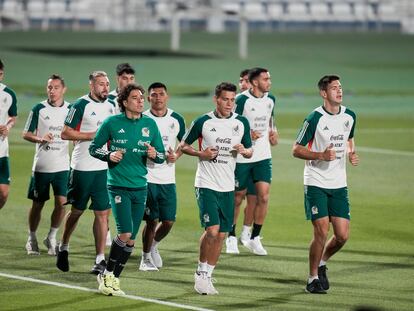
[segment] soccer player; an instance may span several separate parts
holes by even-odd
[[[66,91],[65,81],[61,76],[54,74],[48,78],[46,89],[48,99],[34,105],[28,117],[23,133],[23,138],[28,141],[36,144],[36,149],[32,169],[32,174],[29,186],[28,194],[28,198],[32,200],[32,205],[28,215],[29,235],[26,245],[27,255],[40,255],[39,250],[36,233],[41,217],[41,213],[45,203],[49,198],[50,185],[52,185],[55,199],[53,211],[51,215],[51,224],[49,232],[47,236],[43,241],[48,250],[48,254],[53,256],[56,255],[56,235],[65,214],[64,203],[66,203],[67,184],[69,168],[69,142],[61,139],[61,133],[68,110],[69,103],[64,100],[64,95]]]
[[[158,250],[158,245],[169,233],[176,219],[177,201],[176,195],[175,172],[175,163],[182,153],[178,148],[176,151],[176,140],[181,141],[185,132],[185,122],[183,117],[178,113],[167,107],[169,97],[167,92],[167,88],[163,83],[155,82],[148,87],[148,100],[150,104],[150,108],[143,113],[153,119],[156,123],[163,139],[164,148],[166,151],[166,162],[159,164],[155,163],[149,158],[147,163],[148,175],[148,194],[146,206],[146,212],[144,216],[146,223],[142,233],[143,247],[142,258],[140,264],[139,269],[145,271],[156,271],[163,266],[163,262]]]
[[[1,83],[4,77],[4,73],[5,67],[0,58],[0,209],[2,209],[7,200],[9,192],[10,176],[9,153],[8,135],[11,129],[15,125],[17,114],[17,100],[14,91],[9,88],[5,85]]]
[[[201,116],[194,121],[181,143],[183,152],[199,158],[195,180],[195,191],[199,209],[200,221],[204,231],[200,239],[199,261],[196,273],[194,274],[195,282],[194,288],[197,293],[211,295],[218,294],[211,281],[213,272],[219,257],[226,233],[230,231],[233,223],[234,213],[234,191],[235,185],[234,172],[236,164],[236,158],[238,154],[247,158],[252,156],[250,129],[247,119],[233,112],[236,92],[236,85],[224,82],[216,86],[213,99],[216,105],[215,110]],[[195,140],[199,140],[199,150],[194,149],[191,145]]]
[[[67,197],[68,201],[72,206],[67,216],[57,258],[56,266],[64,272],[69,271],[69,241],[72,234],[75,229],[79,219],[87,207],[87,202],[91,199],[90,209],[94,211],[94,217],[93,231],[95,240],[96,258],[91,273],[97,274],[103,271],[106,265],[104,252],[105,248],[105,241],[108,229],[108,218],[110,207],[106,186],[108,164],[90,156],[88,148],[98,128],[106,118],[114,113],[114,105],[107,100],[109,89],[109,80],[106,73],[102,71],[95,71],[89,75],[89,83],[90,93],[80,98],[72,105],[66,118],[61,135],[62,139],[74,141],[75,146],[72,154]]]
[[[330,287],[326,273],[326,262],[343,247],[349,236],[350,211],[346,175],[346,163],[347,157],[352,165],[356,166],[359,162],[358,156],[355,152],[354,135],[356,116],[351,110],[341,105],[343,100],[343,94],[339,75],[325,75],[318,82],[319,93],[323,100],[323,105],[315,109],[306,117],[293,147],[293,156],[305,160],[304,177],[305,211],[307,219],[312,221],[313,227],[313,238],[310,245],[309,256],[309,264],[310,272],[306,287],[307,292],[317,294],[325,294]],[[331,222],[333,229],[333,236],[327,241],[330,224]]]
[[[112,91],[108,94],[108,99],[114,101],[115,103],[115,111],[116,113],[120,113],[119,107],[116,103],[116,102],[118,95],[127,85],[135,82],[135,69],[128,63],[121,63],[116,66],[116,77],[117,87]]]
[[[147,171],[146,164],[148,157],[155,163],[162,163],[164,159],[164,146],[157,126],[154,120],[142,114],[144,107],[144,89],[140,86],[131,83],[123,89],[117,98],[121,113],[108,118],[103,122],[89,148],[89,152],[92,156],[108,163],[108,192],[117,226],[118,234],[114,239],[111,247],[107,266],[104,272],[98,275],[99,290],[102,294],[119,296],[125,294],[120,288],[119,277],[134,247],[135,240],[144,212],[147,193]],[[103,147],[109,141],[110,145],[109,150]]]
[[[243,92],[237,97],[235,112],[244,116],[248,119],[250,126],[254,152],[252,158],[246,158],[238,156],[235,174],[236,180],[235,209],[239,208],[242,201],[246,194],[249,179],[253,180],[257,197],[257,201],[254,208],[253,219],[253,229],[249,240],[243,244],[252,252],[257,255],[267,255],[267,251],[264,248],[261,242],[260,232],[266,216],[268,208],[269,193],[272,173],[271,152],[271,146],[277,145],[278,135],[277,130],[273,125],[275,98],[269,92],[271,85],[271,79],[269,71],[264,68],[252,68],[248,74],[251,88]]]

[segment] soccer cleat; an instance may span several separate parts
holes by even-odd
[[[305,290],[307,292],[313,294],[325,294],[327,293],[322,287],[321,283],[319,279],[314,279],[312,282],[307,284]]]
[[[208,277],[208,283],[209,281],[208,288],[208,293],[206,294],[211,295],[215,295],[219,294],[219,293],[212,284],[216,282],[214,278]]]
[[[144,271],[159,271],[158,269],[152,261],[152,259],[150,258],[146,258],[145,260],[142,256],[139,268],[139,270]]]
[[[90,272],[92,274],[98,275],[99,274],[104,272],[106,267],[106,263],[105,260],[103,260],[99,263],[95,263]]]
[[[234,236],[228,236],[226,240],[226,253],[229,254],[239,254],[239,251],[237,243],[238,243],[237,238]]]
[[[150,254],[151,252],[152,261],[157,268],[161,268],[163,266],[163,262],[158,250],[159,249],[155,246],[156,247],[151,247]]]
[[[43,240],[43,244],[48,248],[48,255],[52,256],[56,256],[56,240],[54,239],[49,239],[49,237],[47,237]]]
[[[62,251],[58,251],[57,256],[56,264],[57,268],[64,272],[70,271],[69,270],[68,251],[64,250]]]
[[[240,237],[240,241],[242,244],[242,245],[246,246],[247,244],[250,240],[251,234],[249,231],[242,231]]]
[[[111,246],[112,244],[112,240],[110,230],[108,229],[106,237],[106,240],[105,245],[107,246]]]
[[[325,266],[327,265],[323,265],[318,267],[318,277],[320,281],[321,285],[324,290],[328,290],[329,288],[329,282],[327,277],[326,270],[328,270],[329,269]]]
[[[212,289],[211,290],[210,284],[211,278],[208,278],[207,276],[207,272],[200,271],[196,271],[194,275],[195,283],[194,288],[196,292],[202,295],[208,295]]]
[[[98,274],[97,279],[99,285],[98,288],[101,293],[108,296],[112,296],[114,292],[113,287],[112,288],[113,284],[115,278],[113,274],[114,273],[109,273],[105,274],[102,273]]]
[[[25,247],[28,255],[40,255],[40,253],[37,240],[28,239],[28,240]]]
[[[263,248],[261,241],[261,237],[257,236],[253,239],[250,239],[246,246],[250,251],[257,255],[262,256],[263,256],[267,255],[267,251]]]
[[[113,293],[111,294],[114,296],[124,296],[125,294],[125,292],[120,289],[120,282],[119,278],[115,277],[114,278],[112,284]]]

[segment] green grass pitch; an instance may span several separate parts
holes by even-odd
[[[117,63],[128,61],[137,69],[136,79],[145,86],[154,81],[166,82],[171,96],[170,107],[183,114],[188,125],[198,115],[212,109],[212,89],[221,81],[237,81],[239,70],[259,65],[269,69],[272,76],[272,91],[277,97],[276,118],[282,141],[273,151],[273,176],[269,212],[262,232],[263,242],[269,253],[267,257],[253,256],[240,246],[241,254],[236,256],[223,253],[215,272],[219,296],[198,296],[193,289],[193,274],[197,263],[198,239],[201,233],[193,188],[196,160],[185,155],[177,164],[178,215],[173,231],[159,246],[166,266],[158,273],[138,272],[138,265],[141,243],[137,242],[137,248],[122,275],[122,288],[131,295],[200,308],[222,310],[356,310],[365,306],[382,310],[412,310],[414,305],[414,203],[414,90],[412,81],[414,74],[414,37],[397,34],[326,33],[316,34],[287,33],[283,34],[250,34],[249,59],[244,61],[237,59],[237,34],[216,35],[201,33],[183,33],[181,53],[168,52],[169,35],[154,33],[139,34],[131,33],[0,32],[0,58],[6,63],[6,77],[4,82],[17,91],[19,116],[17,124],[10,136],[10,152],[12,183],[8,202],[0,212],[0,310],[172,310],[178,308],[153,302],[103,296],[96,293],[8,278],[6,274],[92,289],[97,289],[96,279],[88,273],[94,259],[94,246],[92,232],[92,213],[86,211],[72,237],[70,258],[71,272],[63,273],[55,269],[55,259],[48,256],[43,246],[39,257],[27,257],[24,247],[27,237],[27,212],[31,202],[26,197],[35,145],[23,141],[21,134],[27,115],[33,105],[44,97],[45,82],[50,73],[60,73],[65,77],[68,87],[67,100],[73,100],[87,92],[87,76],[93,70],[106,70],[114,86],[114,68]],[[304,219],[302,185],[303,161],[291,157],[291,146],[304,117],[321,102],[314,84],[325,73],[338,73],[341,77],[344,90],[344,104],[357,113],[356,143],[361,162],[359,167],[347,166],[352,214],[350,241],[328,264],[331,287],[328,295],[318,296],[305,294],[304,287],[308,271],[307,254],[312,226]],[[51,206],[50,201],[44,209],[38,235],[40,241],[48,231]],[[237,227],[239,234],[242,216]],[[116,227],[111,219],[112,231]]]

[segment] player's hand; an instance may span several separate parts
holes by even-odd
[[[7,137],[9,133],[9,129],[7,125],[0,125],[0,136],[5,137]]]
[[[357,166],[359,163],[359,157],[355,152],[354,150],[352,153],[351,151],[348,155],[350,163],[354,166]]]
[[[278,144],[278,140],[279,136],[277,131],[273,130],[270,130],[269,133],[269,141],[272,146],[276,146]]]
[[[118,151],[112,152],[111,151],[110,156],[109,158],[111,162],[118,163],[123,159],[123,153],[125,153],[120,150],[116,150]]]
[[[332,161],[336,159],[336,152],[333,148],[333,144],[331,143],[325,150],[322,154],[323,160],[326,161]]]
[[[250,148],[245,148],[243,144],[237,144],[233,146],[233,150],[237,153],[241,154],[242,156],[246,158],[250,158],[252,154],[252,149]]]
[[[177,155],[171,147],[171,145],[167,151],[167,159],[166,157],[167,163],[175,163],[178,157],[177,156]]]
[[[157,153],[155,148],[149,144],[148,143],[144,143],[144,144],[147,148],[147,157],[151,159],[155,159]]]
[[[211,160],[217,157],[218,153],[218,149],[215,147],[207,147],[207,148],[200,152],[199,157],[202,160]]]
[[[40,144],[51,143],[49,142],[53,141],[53,134],[49,132],[50,133],[45,134],[41,139],[41,140]]]
[[[262,137],[262,133],[259,131],[257,131],[251,130],[250,135],[251,133],[251,139],[254,141],[261,137]]]

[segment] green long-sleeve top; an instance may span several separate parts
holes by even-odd
[[[155,148],[157,152],[156,158],[152,161],[156,163],[163,163],[165,152],[161,136],[155,121],[143,114],[139,119],[130,119],[123,113],[111,116],[104,120],[89,148],[89,152],[92,156],[108,163],[107,184],[111,186],[130,188],[140,188],[147,185],[147,170],[146,166],[147,156],[146,142]],[[119,150],[123,151],[123,159],[118,163],[110,162],[110,153]],[[108,143],[108,150],[102,147]]]

